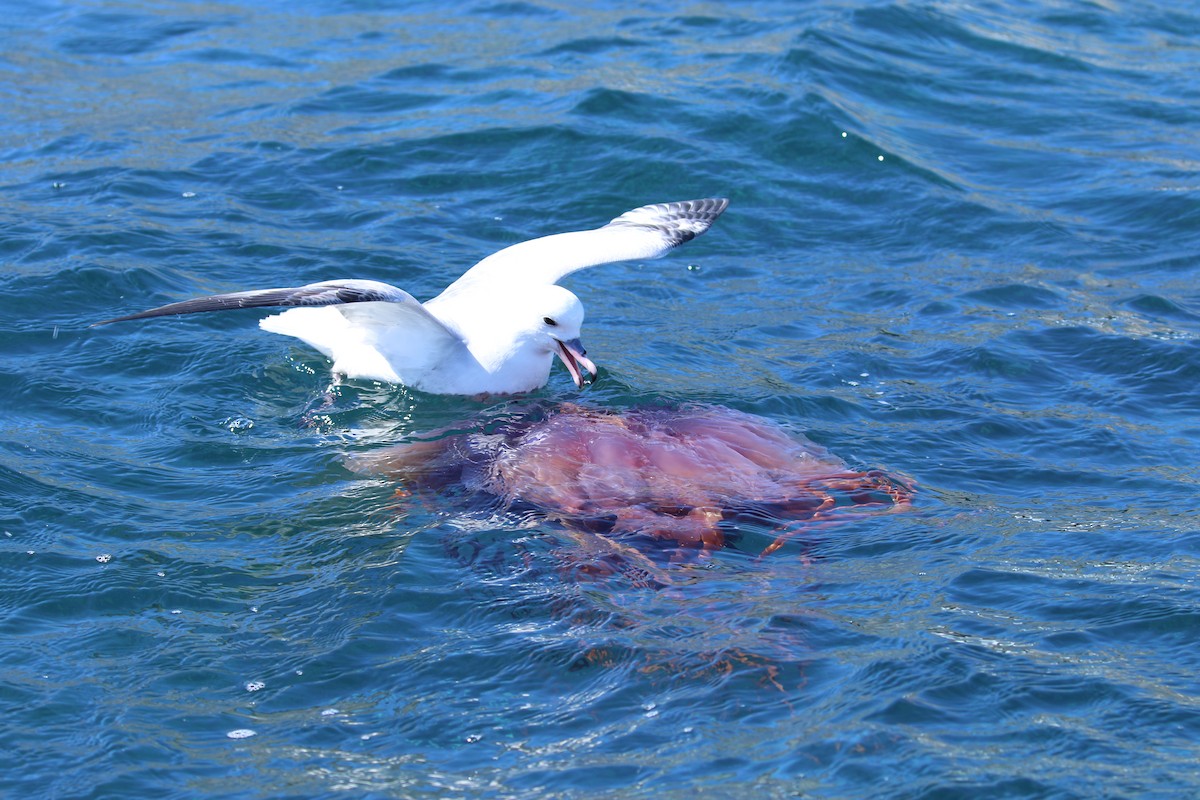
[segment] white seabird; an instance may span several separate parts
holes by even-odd
[[[586,373],[597,374],[579,339],[585,311],[578,297],[556,283],[570,273],[591,266],[634,259],[653,259],[704,233],[729,204],[726,198],[703,199],[650,205],[631,210],[598,229],[552,235],[512,245],[480,261],[436,297],[422,304],[407,292],[386,283],[353,279],[326,281],[297,287],[246,291],[192,299],[106,320],[96,324],[239,308],[294,307],[259,321],[262,329],[299,338],[331,359],[334,373],[347,377],[398,383],[433,394],[509,394],[535,390],[546,383],[555,355],[563,361],[577,386],[583,387]]]

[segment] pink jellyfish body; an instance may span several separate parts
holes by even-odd
[[[913,490],[909,481],[878,471],[853,471],[824,448],[756,416],[714,406],[636,408],[620,411],[565,404],[478,431],[409,442],[352,459],[349,466],[357,471],[390,475],[413,489],[439,489],[456,484],[494,499],[505,509],[531,509],[571,530],[618,540],[650,539],[682,554],[721,549],[728,531],[742,520],[771,525],[776,538],[760,555],[776,551],[796,532],[828,521],[904,509],[911,505]]]

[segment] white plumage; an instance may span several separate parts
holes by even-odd
[[[555,355],[563,361],[578,387],[596,370],[579,341],[585,310],[577,297],[556,282],[576,270],[605,263],[660,257],[676,246],[704,233],[729,204],[724,198],[648,205],[628,212],[597,229],[552,235],[512,245],[480,261],[436,297],[423,304],[410,294],[389,284],[365,280],[332,280],[298,287],[247,291],[193,299],[107,320],[102,323],[240,308],[290,307],[259,322],[263,329],[300,339],[332,359],[334,372],[348,377],[393,382],[435,394],[503,394],[530,391],[546,384]]]

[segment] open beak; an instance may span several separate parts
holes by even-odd
[[[593,377],[597,374],[597,369],[594,363],[585,356],[586,352],[579,338],[567,341],[556,340],[558,345],[557,355],[564,363],[577,387],[582,388],[586,380],[584,370]]]

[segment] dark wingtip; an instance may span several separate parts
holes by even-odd
[[[138,318],[143,315],[139,314],[131,314],[108,319],[92,323],[87,327],[92,328],[107,325],[113,323],[126,321]]]
[[[697,218],[711,221],[720,216],[729,207],[730,199],[723,197],[711,197],[680,202],[679,205],[690,210],[693,215]]]
[[[368,302],[416,302],[411,296],[395,287],[378,282],[352,279],[321,282],[298,287],[255,290],[199,297],[93,323],[90,327],[125,321],[227,310],[306,306],[320,306]]]
[[[181,306],[184,304],[180,303],[149,310],[116,317],[93,323],[87,327],[92,328],[110,324],[120,322],[166,316],[175,316],[195,312],[184,310],[175,310],[177,306]]]
[[[292,295],[306,287],[298,289],[275,289],[214,295],[190,299],[94,323],[91,327],[119,322],[170,316],[177,316],[216,311],[233,310],[245,308],[274,307],[282,305],[296,305]]]

